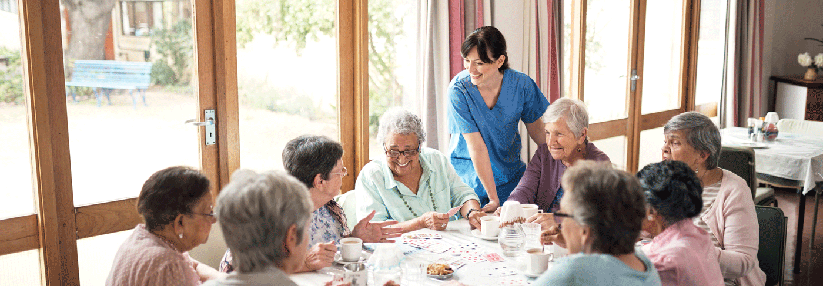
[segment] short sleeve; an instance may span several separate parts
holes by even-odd
[[[448,90],[450,103],[448,108],[449,126],[449,132],[452,134],[470,133],[479,132],[476,121],[471,113],[469,102],[469,92],[464,84],[460,81],[460,73],[451,82]]]
[[[523,85],[524,105],[523,113],[520,119],[525,123],[532,123],[539,119],[545,112],[549,105],[549,103],[547,99],[540,90],[535,82],[527,76],[526,76],[524,87]]]

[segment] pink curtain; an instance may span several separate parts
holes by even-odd
[[[558,37],[560,33],[562,9],[562,2],[553,0],[534,0],[535,9],[535,34],[536,56],[535,61],[536,67],[535,80],[540,88],[551,102],[561,97],[560,90],[560,78],[559,73],[560,69],[559,65],[560,61],[560,43]]]
[[[758,117],[765,114],[767,106],[766,97],[767,89],[764,85],[763,64],[764,28],[765,0],[739,0],[735,8],[736,18],[735,43],[734,72],[733,101],[732,108],[727,108],[727,114],[734,119],[734,126],[741,126],[748,117]]]
[[[462,43],[467,35],[472,31],[477,28],[484,26],[484,7],[483,0],[449,0],[448,8],[449,14],[449,27],[450,79],[463,70],[462,57],[460,53]]]

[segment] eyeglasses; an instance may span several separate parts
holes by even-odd
[[[340,177],[344,177],[348,175],[347,170],[347,168],[346,167],[342,167],[342,172],[338,172],[330,173],[330,175],[343,175]]]
[[[559,217],[564,218],[562,217],[573,219],[575,218],[572,215],[564,213],[557,211],[552,214],[556,217]]]
[[[207,214],[199,213],[189,213],[192,215],[200,215],[205,216],[211,218],[215,218],[215,215],[213,211],[212,212]]]
[[[417,155],[419,152],[420,147],[418,146],[417,148],[409,150],[402,151],[392,150],[385,150],[386,155],[392,158],[397,158],[401,155],[403,155],[407,157],[411,157]]]

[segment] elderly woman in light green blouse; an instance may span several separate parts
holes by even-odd
[[[426,135],[419,117],[403,109],[389,109],[380,119],[377,140],[382,143],[386,156],[378,160],[374,160],[364,166],[357,179],[355,189],[357,200],[357,219],[365,218],[373,209],[376,213],[373,220],[396,220],[400,222],[394,227],[399,227],[405,232],[426,228],[437,230],[445,229],[449,220],[448,210],[460,206],[458,214],[467,219],[473,227],[479,227],[479,218],[485,215],[480,209],[478,197],[472,189],[462,181],[444,155],[437,150],[421,146]]]

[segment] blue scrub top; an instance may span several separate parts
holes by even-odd
[[[464,70],[454,77],[449,86],[449,95],[450,103],[448,112],[449,122],[449,130],[451,134],[449,155],[452,164],[463,181],[475,190],[483,203],[488,202],[488,196],[478,177],[471,160],[463,133],[480,132],[488,150],[494,179],[501,205],[505,201],[524,173],[526,166],[520,159],[521,144],[518,129],[518,122],[531,123],[539,119],[547,109],[549,102],[532,79],[523,73],[510,69],[505,69],[501,89],[496,105],[491,110],[487,107],[477,87],[471,83],[468,71]]]

